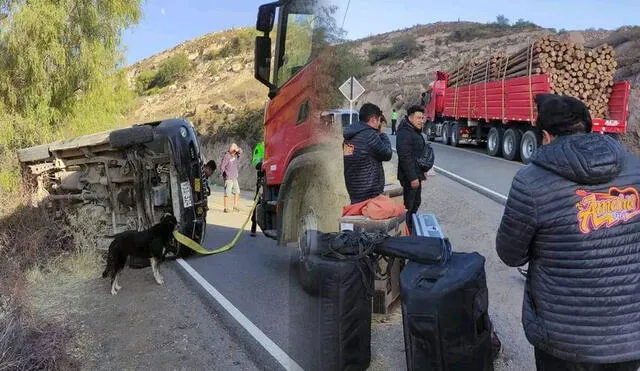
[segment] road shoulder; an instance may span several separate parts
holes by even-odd
[[[177,271],[180,267],[173,261],[159,266],[166,282],[162,287],[155,283],[150,267],[139,269],[126,268],[119,281],[123,288],[116,296],[110,295],[108,279],[102,279],[96,269],[89,275],[80,278],[69,272],[46,273],[32,283],[30,291],[31,303],[36,312],[46,318],[67,324],[75,334],[68,349],[84,370],[119,369],[193,369],[254,370],[258,369],[246,350],[219,321],[216,313],[209,309],[180,276]]]

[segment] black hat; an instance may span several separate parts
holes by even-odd
[[[536,121],[536,126],[541,130],[545,130],[554,136],[575,134],[584,132],[590,134],[592,127],[592,120],[587,106],[579,99],[569,96],[550,94],[539,94],[535,98],[538,113]]]

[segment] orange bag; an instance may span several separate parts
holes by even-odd
[[[378,220],[387,219],[400,216],[406,212],[404,206],[398,204],[390,198],[383,195],[376,196],[377,197],[344,207],[343,210],[343,216],[351,216],[362,215],[374,220]]]

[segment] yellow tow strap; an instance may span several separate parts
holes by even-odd
[[[219,253],[227,251],[234,247],[245,228],[247,224],[250,220],[254,210],[257,206],[258,198],[256,194],[253,205],[246,220],[238,231],[235,236],[231,242],[214,250],[208,250],[203,247],[195,241],[177,231],[173,232],[174,237],[178,242],[187,247],[200,254],[206,255],[210,255]]]

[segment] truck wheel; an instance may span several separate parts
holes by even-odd
[[[309,262],[308,257],[317,251],[318,233],[317,220],[315,216],[310,213],[304,216],[299,230],[301,231],[298,243],[298,247],[292,257],[294,261],[294,268],[299,281],[304,291],[313,296],[318,295],[318,286],[316,282],[317,278],[317,273]]]
[[[459,130],[459,125],[458,123],[454,123],[451,128],[450,143],[452,146],[457,147],[459,146],[460,135]]]
[[[153,127],[146,125],[138,126],[112,131],[109,135],[109,142],[112,148],[124,148],[133,146],[138,144],[142,144],[152,142],[154,138]]]
[[[435,124],[433,123],[428,123],[425,128],[425,130],[426,136],[428,141],[433,142],[435,139]]]
[[[522,136],[522,132],[518,129],[510,128],[505,132],[504,136],[502,149],[504,158],[511,161],[519,159],[520,151],[520,145]]]
[[[502,129],[495,127],[491,127],[488,134],[487,139],[487,153],[491,156],[497,157],[501,155],[502,153],[503,133]]]
[[[442,144],[447,145],[449,145],[450,141],[450,127],[449,123],[445,123],[442,128]]]
[[[540,142],[540,137],[535,130],[530,129],[525,132],[521,139],[520,152],[521,161],[525,164],[530,163],[532,155],[539,146]]]
[[[342,211],[342,207],[334,207],[325,195],[335,194],[332,189],[331,185],[315,183],[307,187],[305,194],[300,200],[300,205],[298,213],[298,241],[297,254],[292,254],[298,258],[294,267],[300,283],[304,290],[311,295],[317,295],[318,291],[317,278],[318,273],[313,266],[309,264],[307,257],[316,253],[318,248],[320,233],[338,232],[339,220]],[[329,173],[321,172],[326,176],[319,176],[318,179],[330,179]]]

